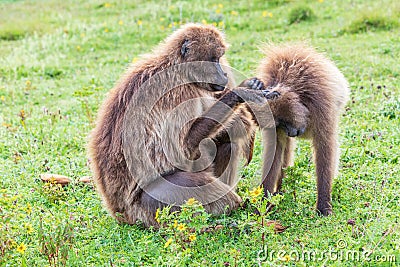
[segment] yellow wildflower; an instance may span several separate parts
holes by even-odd
[[[325,0],[318,0],[319,3],[321,3]]]
[[[186,205],[191,206],[197,203],[198,202],[194,199],[196,198],[189,198],[186,203]]]
[[[173,241],[173,239],[171,238],[169,238],[164,245],[164,248],[167,248]]]
[[[26,230],[28,234],[34,233],[32,232],[34,231],[32,225],[28,223],[27,222],[24,226],[24,227]]]
[[[2,95],[0,98],[0,100],[4,102],[5,100],[5,96]]]
[[[221,12],[221,10],[220,9],[216,9],[215,13],[216,11],[216,14],[220,14]]]
[[[263,11],[262,13],[262,17],[268,17],[266,16],[270,17],[273,17],[273,14],[271,12]]]
[[[160,222],[159,216],[160,214],[160,210],[159,207],[156,211],[156,213],[155,218],[157,222]]]
[[[32,207],[30,203],[27,203],[25,210],[28,214],[31,214],[32,211]]]
[[[27,247],[26,246],[24,243],[21,243],[16,249],[20,254],[24,254],[25,251]]]
[[[196,238],[196,234],[191,234],[189,235],[189,239],[191,242],[195,241],[197,237]]]
[[[176,228],[177,228],[178,224],[177,220],[174,220],[174,222],[173,227]]]
[[[21,160],[22,160],[22,157],[19,155],[15,155],[14,158],[14,162],[17,163]]]
[[[224,22],[222,21],[221,20],[218,24],[218,27],[223,27],[224,26]]]
[[[263,189],[259,186],[255,188],[251,191],[250,192],[250,196],[254,198],[258,197],[263,191]]]
[[[252,201],[250,202],[254,204],[257,203],[257,199],[255,198],[253,198],[249,201]]]
[[[7,241],[8,247],[12,249],[17,247],[19,245],[14,241],[16,240],[10,239]]]
[[[184,231],[186,228],[185,224],[180,223],[179,225],[178,223],[177,229],[180,231]]]
[[[31,85],[31,81],[29,80],[26,81],[26,86],[30,86]]]
[[[132,63],[134,63],[138,61],[138,59],[139,58],[135,57],[132,59]]]
[[[138,20],[137,23],[140,27],[143,23],[142,20]]]
[[[218,6],[221,10],[223,8],[223,4],[218,4]]]
[[[207,25],[207,21],[204,19],[200,22],[202,22],[202,24]]]
[[[160,19],[161,22],[165,20],[164,16],[163,18],[162,16]]]
[[[105,33],[109,32],[109,29],[108,28],[105,28],[104,32],[107,32]]]
[[[236,16],[238,15],[238,12],[236,11],[231,11],[231,15]]]
[[[77,46],[76,47],[76,48],[79,52],[81,49],[81,47],[79,45]]]
[[[49,182],[52,184],[56,184],[56,179],[53,175],[51,178],[50,176]]]
[[[81,38],[85,37],[85,33],[81,33],[80,36]]]
[[[237,255],[238,254],[238,250],[237,250],[233,248],[231,249],[230,249],[229,253],[233,255]]]
[[[287,262],[290,261],[291,257],[290,259],[290,255],[285,255],[282,259],[282,260]]]
[[[106,3],[105,2],[104,7],[108,8],[111,7],[111,3]]]
[[[119,20],[118,24],[121,25],[123,25],[124,24],[122,20]]]

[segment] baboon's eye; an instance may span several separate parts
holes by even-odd
[[[189,40],[185,40],[181,47],[181,55],[182,57],[186,57],[189,51],[189,47],[188,47],[190,42]]]

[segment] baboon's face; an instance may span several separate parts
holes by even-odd
[[[272,103],[276,122],[277,126],[285,131],[288,136],[293,137],[303,135],[306,131],[308,126],[309,116],[309,111],[305,105],[302,102],[299,96],[296,92],[290,91],[286,89],[280,89],[281,96],[276,102]]]
[[[191,69],[191,77],[195,78],[196,84],[201,86],[204,89],[210,91],[223,91],[228,81],[227,73],[224,72],[220,64],[220,58],[225,54],[225,46],[220,36],[215,36],[210,35],[206,36],[192,36],[183,40],[180,51],[183,62],[200,62],[193,65]],[[206,82],[199,82],[201,81],[208,81]]]
[[[208,62],[212,62],[212,66],[211,64],[207,64],[207,68],[209,69],[210,74],[212,78],[213,83],[206,83],[204,89],[211,91],[223,91],[228,82],[228,80],[227,73],[224,72],[220,64],[220,57],[215,56],[210,59],[206,61]]]

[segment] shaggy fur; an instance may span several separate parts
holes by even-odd
[[[99,112],[96,126],[90,137],[89,149],[96,186],[108,210],[118,221],[133,224],[140,220],[147,226],[159,227],[155,217],[156,210],[165,206],[165,203],[175,203],[177,208],[188,199],[193,197],[200,201],[208,212],[215,214],[228,212],[237,207],[241,201],[240,197],[233,191],[240,154],[244,154],[251,160],[252,145],[255,123],[244,107],[244,99],[238,96],[237,92],[247,94],[249,101],[264,103],[266,98],[247,89],[227,90],[217,93],[210,90],[210,84],[202,83],[175,84],[173,89],[161,97],[147,114],[143,114],[144,102],[152,97],[163,86],[168,86],[170,81],[180,81],[179,71],[166,78],[162,75],[151,82],[149,79],[169,68],[177,66],[182,63],[196,61],[214,61],[220,59],[221,64],[228,65],[223,56],[227,46],[221,33],[215,27],[190,24],[176,31],[157,47],[154,51],[132,66],[109,93]],[[171,149],[174,159],[185,155],[187,159],[198,160],[202,150],[201,140],[211,138],[216,144],[217,152],[212,165],[205,170],[193,171],[187,166],[176,166],[163,149]],[[220,116],[221,125],[206,117]],[[173,110],[181,104],[190,101],[190,105],[181,105],[178,113],[174,114]],[[123,140],[126,135],[131,138],[131,142],[123,145]],[[178,139],[172,144],[165,136]],[[127,113],[130,117],[124,125],[124,117]],[[175,154],[176,146],[182,149]],[[192,122],[182,126],[182,122]],[[228,86],[234,83],[230,79]],[[177,189],[176,184],[184,188]],[[230,107],[229,111],[223,105]],[[159,180],[159,174],[164,178]]]
[[[338,125],[340,116],[349,96],[349,90],[348,83],[342,74],[331,61],[313,49],[304,45],[295,45],[291,46],[270,46],[265,48],[266,57],[261,63],[258,69],[258,76],[265,84],[268,89],[277,91],[282,95],[269,103],[276,122],[277,130],[276,146],[272,166],[265,164],[263,171],[265,194],[274,193],[280,190],[282,179],[284,174],[282,169],[292,164],[295,145],[293,137],[298,136],[312,139],[314,151],[314,158],[316,166],[318,195],[317,208],[324,216],[332,213],[331,196],[332,181],[335,175],[338,164]],[[271,160],[271,146],[268,142],[269,133],[264,131],[265,150],[264,155],[264,163]]]

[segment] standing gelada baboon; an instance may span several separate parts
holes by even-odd
[[[193,24],[189,24],[176,31],[163,41],[154,51],[132,66],[109,93],[99,112],[96,126],[91,135],[89,145],[89,151],[95,183],[107,208],[117,220],[131,224],[141,221],[147,226],[158,226],[155,216],[156,210],[169,204],[176,208],[188,199],[193,197],[200,201],[208,212],[215,214],[227,212],[237,207],[241,201],[240,197],[233,191],[240,154],[251,157],[255,121],[247,110],[249,104],[266,105],[268,99],[276,97],[278,93],[259,90],[263,84],[257,79],[246,80],[237,88],[229,88],[230,82],[225,72],[227,63],[223,56],[227,46],[221,33],[215,27]]]
[[[338,168],[338,125],[340,116],[349,96],[349,88],[348,83],[342,74],[332,62],[312,48],[302,44],[288,46],[266,46],[264,50],[266,54],[258,69],[258,76],[265,84],[268,89],[280,92],[280,97],[269,103],[277,126],[276,141],[271,148],[268,130],[263,131],[265,145],[264,154],[264,162],[268,162],[270,158],[274,157],[272,165],[263,167],[263,183],[265,194],[274,193],[280,190],[283,176],[283,168],[292,165],[295,142],[294,137],[298,136],[312,139],[317,178],[317,190],[318,194],[317,209],[322,215],[328,215],[332,213],[331,200],[332,181]]]

